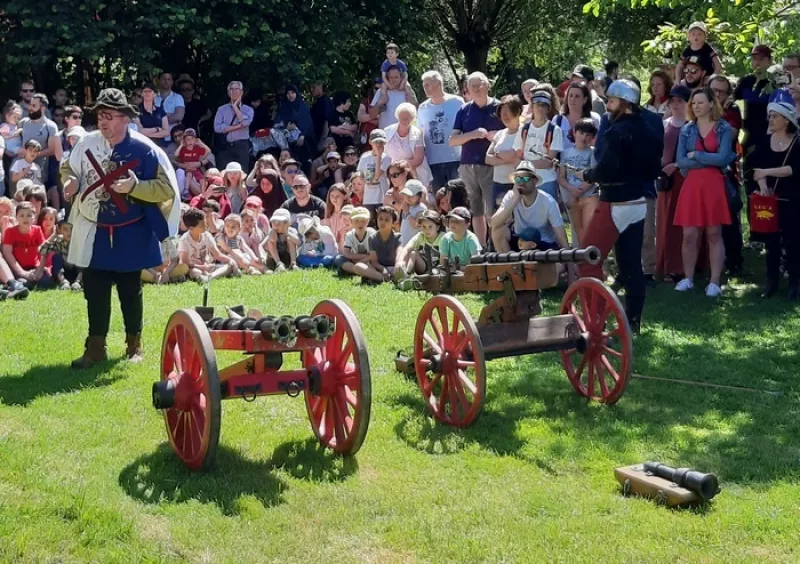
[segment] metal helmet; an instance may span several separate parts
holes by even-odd
[[[608,89],[606,94],[608,98],[615,97],[624,100],[632,104],[637,105],[641,105],[641,92],[639,87],[632,81],[625,79],[619,79],[614,81]]]

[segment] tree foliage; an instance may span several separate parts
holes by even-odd
[[[642,43],[644,50],[675,61],[686,44],[685,28],[693,21],[700,20],[705,22],[709,31],[709,40],[719,51],[727,72],[738,74],[746,72],[749,67],[747,59],[753,45],[768,44],[778,56],[797,49],[796,38],[800,29],[800,2],[796,0],[708,0],[701,3],[694,0],[589,0],[584,7],[584,13],[600,17],[616,13],[621,9],[644,9],[654,6],[673,10],[671,20],[659,25],[656,34]]]

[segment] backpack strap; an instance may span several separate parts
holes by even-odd
[[[551,146],[553,135],[555,129],[555,125],[552,122],[548,122],[544,144],[545,152],[549,152]]]
[[[521,132],[521,136],[522,146],[524,149],[527,138],[531,122],[526,122],[523,126]]]

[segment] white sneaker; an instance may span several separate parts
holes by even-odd
[[[685,292],[690,290],[694,288],[693,281],[687,278],[684,278],[676,284],[674,290],[681,292]]]
[[[722,290],[717,284],[711,283],[705,288],[705,296],[714,298],[722,296]]]

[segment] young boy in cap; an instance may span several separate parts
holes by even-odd
[[[480,253],[482,248],[477,236],[468,229],[472,215],[466,207],[456,207],[447,215],[448,225],[448,231],[442,237],[440,243],[440,265],[445,270],[450,263],[457,264],[460,268],[468,264],[471,257]]]
[[[415,179],[409,179],[400,193],[403,197],[401,204],[401,241],[403,245],[407,244],[419,231],[418,218],[423,212],[427,210],[427,206],[422,202],[422,198],[425,188],[421,182]]]
[[[688,46],[684,49],[681,55],[681,61],[677,66],[675,72],[675,80],[678,84],[685,78],[684,73],[687,63],[693,59],[702,68],[706,75],[717,74],[722,73],[722,66],[718,55],[712,46],[706,42],[707,34],[707,29],[704,23],[699,21],[695,21],[689,27],[687,31]]]
[[[67,261],[83,269],[83,282],[89,321],[89,332],[83,356],[73,363],[73,368],[86,368],[107,358],[106,339],[110,323],[112,286],[116,284],[126,331],[126,357],[130,362],[142,361],[141,335],[143,322],[143,307],[141,271],[162,264],[161,241],[177,234],[180,217],[180,196],[174,170],[166,154],[149,139],[129,128],[130,121],[138,115],[138,108],[129,105],[123,92],[112,88],[101,91],[93,110],[97,115],[98,130],[81,137],[60,169],[65,198],[73,203],[70,218],[73,228]]]
[[[492,238],[495,248],[499,252],[509,252],[523,233],[538,233],[539,240],[527,238],[529,242],[535,242],[540,250],[569,247],[561,213],[557,203],[548,193],[538,189],[541,179],[532,163],[523,160],[510,178],[515,188],[507,193],[495,215],[491,218]]]
[[[369,237],[375,234],[375,230],[368,226],[370,218],[369,210],[363,207],[354,207],[349,215],[352,228],[344,237],[341,254],[336,257],[334,263],[340,274],[357,274],[356,265],[362,263],[367,264],[370,258]]]
[[[292,217],[288,209],[279,208],[275,211],[270,219],[271,229],[262,244],[262,248],[266,257],[265,268],[265,274],[280,273],[288,269],[293,270],[299,269],[296,263],[298,247],[301,241],[299,234],[291,225]]]

